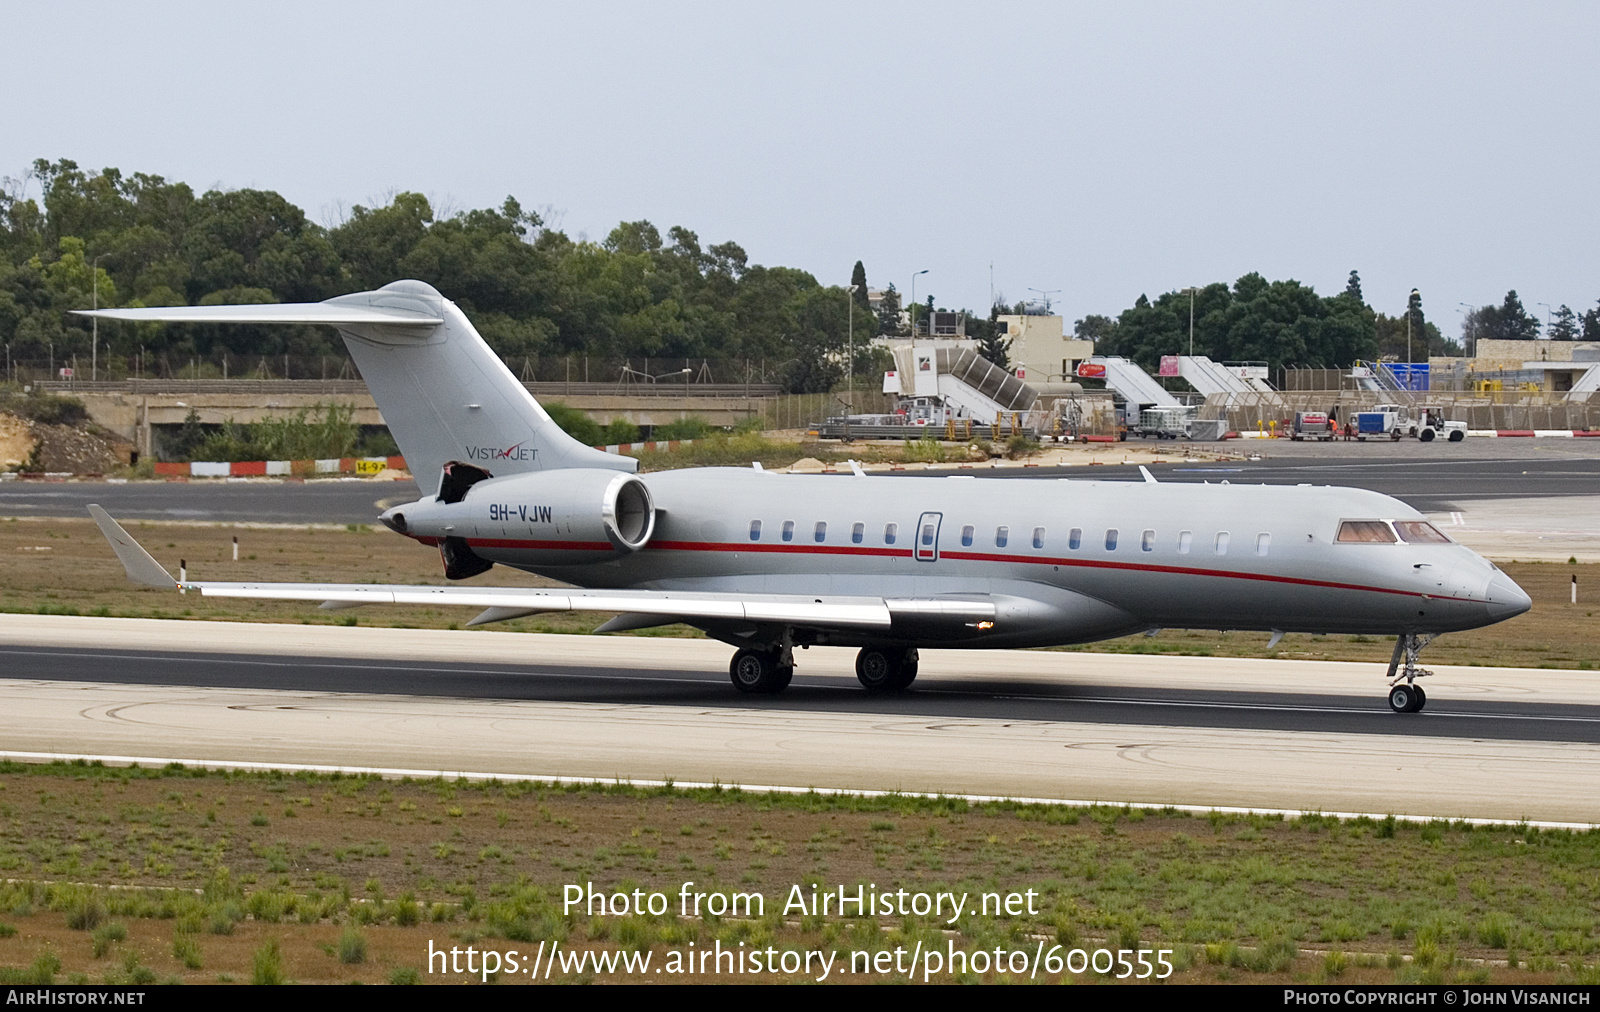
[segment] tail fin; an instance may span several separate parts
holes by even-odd
[[[80,312],[114,319],[181,322],[324,323],[337,327],[423,492],[435,493],[445,463],[458,460],[472,463],[495,475],[579,467],[633,471],[638,462],[588,447],[564,433],[486,344],[463,313],[429,284],[413,280],[394,282],[376,291],[352,294],[313,304],[150,308]]]

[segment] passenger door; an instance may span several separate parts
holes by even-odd
[[[942,514],[937,512],[926,512],[921,515],[914,535],[915,539],[914,555],[917,561],[937,561],[939,550],[939,530],[942,520]]]

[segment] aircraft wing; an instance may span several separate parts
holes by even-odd
[[[886,629],[897,620],[969,623],[994,621],[997,605],[991,600],[938,598],[906,599],[858,596],[828,596],[629,590],[455,586],[176,581],[99,505],[89,505],[90,512],[134,582],[215,597],[316,601],[329,610],[376,604],[471,606],[483,610],[466,625],[478,625],[545,612],[600,611],[671,621],[769,623],[827,628]],[[657,624],[649,621],[614,622],[607,625],[608,630]]]

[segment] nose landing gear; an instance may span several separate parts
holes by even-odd
[[[1415,684],[1416,678],[1432,676],[1432,672],[1419,666],[1417,662],[1419,653],[1437,634],[1400,634],[1386,677],[1390,679],[1388,702],[1393,711],[1399,713],[1415,713],[1421,711],[1426,703],[1426,692]]]

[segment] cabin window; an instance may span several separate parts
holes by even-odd
[[[921,539],[922,545],[931,547],[934,543],[935,529],[935,524],[931,523],[927,523],[922,527]]]
[[[820,521],[815,524],[814,535],[815,542],[820,543],[824,542],[826,537],[827,523]]]
[[[863,542],[864,538],[864,523],[857,522],[852,525],[851,538],[852,543],[859,544]]]
[[[789,542],[793,540],[795,525],[794,520],[785,520],[782,525],[781,538],[785,542]]]
[[[1005,548],[1008,542],[1009,530],[1008,526],[1000,526],[996,528],[995,541],[995,545],[999,548]]]
[[[750,522],[749,533],[749,537],[751,541],[759,541],[761,536],[762,524],[762,520],[755,519]]]
[[[1178,539],[1178,553],[1185,555],[1189,554],[1192,546],[1193,536],[1191,531],[1184,530],[1180,532]]]
[[[1396,521],[1394,526],[1401,539],[1409,544],[1451,543],[1449,538],[1441,532],[1430,523],[1423,521]]]
[[[1218,556],[1227,554],[1230,537],[1229,532],[1224,532],[1217,533],[1215,541],[1215,552]]]
[[[1119,533],[1117,529],[1107,529],[1105,536],[1105,549],[1108,551],[1114,551],[1117,546]]]
[[[961,536],[961,543],[963,547],[971,547],[973,543],[975,530],[974,526],[967,525],[962,527]]]
[[[1141,550],[1145,552],[1152,552],[1154,549],[1156,535],[1154,530],[1147,529],[1142,532],[1141,539]]]
[[[1395,543],[1397,539],[1394,533],[1384,521],[1370,520],[1368,521],[1344,521],[1340,526],[1337,541],[1343,543]]]
[[[1068,547],[1072,550],[1077,550],[1081,547],[1082,539],[1082,532],[1080,528],[1073,527],[1069,530]]]
[[[1256,539],[1256,555],[1264,557],[1269,554],[1270,544],[1270,533],[1259,533]]]
[[[896,543],[898,530],[898,525],[895,523],[887,523],[884,529],[884,543],[888,545],[892,545]]]
[[[1045,531],[1045,527],[1037,527],[1033,529],[1032,546],[1036,549],[1042,549],[1044,544]]]

